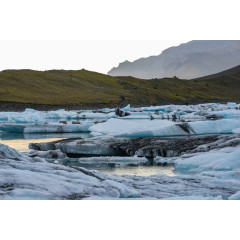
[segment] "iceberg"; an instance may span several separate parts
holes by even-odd
[[[30,157],[33,158],[38,157],[46,159],[62,159],[67,158],[67,155],[59,150],[52,150],[43,152],[39,151],[35,151],[33,150],[26,154]]]
[[[21,124],[25,123],[44,124],[45,122],[49,123],[50,122],[57,122],[61,120],[71,120],[92,119],[107,119],[116,117],[114,111],[110,112],[105,112],[100,110],[98,111],[93,111],[89,110],[83,111],[66,111],[63,109],[58,110],[54,111],[38,111],[31,109],[27,109],[23,112],[0,112],[0,121],[2,121],[8,123],[16,123]]]
[[[231,171],[236,169],[240,169],[240,151],[239,146],[235,147],[231,148],[231,147],[216,150],[212,150],[208,152],[203,153],[199,153],[191,157],[187,158],[183,158],[175,161],[175,167],[176,171],[186,173],[201,173],[207,171]]]
[[[174,123],[170,121],[165,120],[161,121],[157,121],[144,120],[138,121],[130,120],[132,121],[117,119],[110,119],[104,123],[100,123],[89,128],[90,131],[93,136],[112,135],[128,136],[132,134],[141,132],[142,131],[146,131],[153,130],[160,127],[165,127],[174,125]]]
[[[26,134],[33,133],[72,133],[85,132],[89,132],[89,127],[93,125],[95,123],[91,122],[83,122],[85,123],[77,124],[22,124],[8,123],[4,123],[0,124],[0,130],[3,131],[13,133],[22,133]]]
[[[144,157],[151,159],[157,156],[166,157],[174,157],[179,156],[185,153],[207,152],[213,149],[217,149],[232,146],[240,146],[240,136],[236,135],[224,136],[210,135],[208,136],[198,136],[179,138],[160,138],[156,137],[136,138],[116,138],[111,136],[99,137],[84,139],[75,138],[71,139],[65,139],[52,142],[34,143],[30,143],[29,148],[39,151],[46,151],[59,149],[64,153],[71,157],[72,156],[78,157],[87,156],[132,156],[136,155],[140,157]]]
[[[237,104],[233,102],[229,102],[228,101],[227,106],[236,106]]]
[[[100,164],[102,165],[106,165],[112,167],[116,167],[137,166],[143,166],[148,165],[148,161],[146,158],[142,157],[132,156],[128,157],[110,156],[100,156],[96,157],[87,157],[76,158],[78,159],[74,161],[79,163],[87,167],[88,166],[90,165],[95,166]],[[159,158],[158,161],[159,165],[161,164],[161,160]],[[68,162],[72,162],[73,160],[74,159],[70,159]]]
[[[140,118],[149,118],[150,115],[157,113],[156,115],[160,114],[164,119],[170,118],[174,115],[183,119],[204,119],[204,116],[208,116],[209,118],[214,115],[219,118],[240,118],[240,104],[233,103],[223,104],[209,103],[210,104],[187,105],[174,105],[154,106],[137,108],[133,108],[128,105],[122,109],[123,111]],[[61,109],[53,111],[39,111],[32,109],[27,108],[24,112],[0,112],[0,121],[8,123],[16,123],[21,124],[27,123],[42,124],[52,122],[57,122],[61,120],[65,120],[68,121],[72,120],[89,119],[105,119],[116,118],[115,109],[108,109],[110,108],[95,110],[76,110],[66,111],[65,109]],[[153,118],[161,118],[156,116]]]
[[[236,128],[238,129],[234,129],[233,132],[233,133],[240,134],[240,128]]]
[[[100,123],[89,128],[93,136],[98,136],[109,135],[117,137],[157,137],[180,136],[198,135],[207,134],[229,134],[234,133],[234,129],[240,128],[240,120],[226,119],[214,121],[203,121],[180,123],[176,123],[172,121],[162,120],[155,120],[151,121],[147,120],[135,121],[134,120],[130,121],[118,119],[110,119],[104,123]]]
[[[129,103],[126,107],[122,108],[122,111],[128,112],[132,109],[131,108]]]

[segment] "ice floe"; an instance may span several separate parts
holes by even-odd
[[[213,149],[236,146],[240,145],[240,135],[221,136],[213,135],[209,135],[207,136],[203,136],[179,138],[141,138],[126,138],[104,137],[99,137],[84,139],[65,139],[53,142],[33,143],[29,144],[30,149],[45,151],[61,149],[60,150],[70,156],[131,156],[135,155],[142,157],[152,158],[157,156],[168,157],[172,157],[179,156],[184,153],[206,152]]]
[[[84,168],[73,168],[47,162],[38,157],[32,158],[22,153],[20,153],[4,145],[0,144],[0,199],[239,199],[240,186],[239,179],[236,179],[227,177],[223,179],[216,176],[208,175],[203,173],[194,175],[184,175],[172,177],[162,174],[155,175],[146,177],[142,176],[118,175],[108,175],[95,171],[88,170]]]
[[[201,173],[205,171],[230,171],[235,169],[239,169],[240,171],[240,150],[239,146],[237,147],[233,147],[214,150],[208,151],[210,152],[199,153],[191,157],[187,158],[182,158],[178,160],[175,161],[175,169],[180,172],[195,173]]]
[[[197,116],[208,116],[215,115],[222,118],[240,117],[240,104],[232,103],[225,104],[207,103],[209,104],[187,105],[176,105],[154,106],[149,107],[133,108],[128,105],[120,110],[136,116],[139,115],[139,117],[143,118],[143,116],[147,118],[152,114],[160,115],[164,118],[170,117],[174,115],[179,116],[183,119],[192,117],[193,118],[197,118]],[[117,117],[115,113],[115,109],[105,108],[107,109],[91,110],[75,110],[67,111],[63,109],[52,111],[39,111],[32,109],[27,109],[23,112],[0,112],[0,121],[11,123],[29,123],[42,124],[50,121],[55,122],[59,120],[63,120],[96,119],[108,119]]]
[[[24,124],[8,123],[4,123],[0,124],[0,130],[3,131],[8,132],[29,133],[68,133],[89,132],[89,127],[93,125],[95,123],[91,122],[82,122],[84,123],[74,124]]]
[[[67,111],[63,109],[58,110],[54,111],[38,111],[31,109],[27,109],[23,112],[0,112],[0,121],[11,123],[29,123],[42,124],[46,122],[57,122],[60,120],[65,120],[98,119],[108,119],[115,116],[114,110],[111,112],[105,112],[100,110],[98,111],[87,110],[85,111]]]
[[[119,135],[121,136],[134,134],[134,133],[143,131],[154,130],[161,127],[163,128],[174,125],[174,123],[170,121],[165,120],[159,121],[151,121],[147,120],[135,121],[133,120],[131,121],[119,119],[110,119],[104,123],[100,123],[93,126],[88,129],[91,131],[92,136],[111,135]]]
[[[0,127],[1,135],[19,133],[31,139],[31,133],[47,134],[64,133],[73,138],[52,142],[32,143],[29,147],[33,150],[28,153],[21,153],[0,143],[0,199],[173,199],[240,199],[240,134],[240,105],[235,103],[220,104],[210,103],[209,104],[187,105],[173,105],[133,108],[129,105],[122,109],[125,114],[120,117],[115,114],[115,109],[68,111],[62,109],[55,111],[42,112],[31,109],[16,113],[10,112],[0,112]],[[155,166],[169,165],[174,166],[176,176],[171,176],[160,174],[150,176],[118,175],[104,174],[95,170],[91,170],[72,164],[65,164],[76,161],[85,167],[101,164],[117,167],[154,165]],[[93,137],[83,139],[76,134],[83,132],[90,132]]]
[[[197,135],[206,134],[225,134],[234,133],[234,129],[240,128],[240,120],[226,119],[214,121],[201,121],[185,123],[176,123],[172,121],[163,120],[159,121],[156,120],[154,121],[143,120],[139,121],[128,121],[120,119],[110,119],[104,123],[100,123],[89,128],[93,136],[97,136],[110,135],[120,137],[156,137],[179,136]]]

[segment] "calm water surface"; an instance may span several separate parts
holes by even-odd
[[[107,174],[126,175],[146,176],[154,175],[159,173],[164,174],[171,176],[175,176],[177,174],[175,173],[174,172],[174,167],[172,166],[136,166],[138,167],[133,167],[115,168],[99,169],[102,173]]]
[[[30,151],[28,147],[29,143],[33,143],[48,142],[60,140],[66,138],[81,137],[86,138],[90,136],[88,133],[58,133],[40,134],[42,133],[36,134],[31,134],[11,133],[0,133],[0,143],[3,144],[7,145],[21,152],[28,152]]]
[[[66,138],[80,137],[87,138],[91,135],[87,133],[63,133],[33,134],[9,133],[0,133],[0,144],[4,144],[21,152],[28,152],[30,151],[28,147],[29,143],[35,143],[55,141],[60,140]],[[83,167],[94,170],[97,170],[105,174],[129,175],[146,176],[154,175],[161,173],[166,174],[170,176],[174,176],[175,175],[173,166],[150,166],[116,167],[111,167],[106,164],[101,164],[86,166],[88,165],[83,165],[76,161],[74,161],[65,165],[72,166],[78,166]]]

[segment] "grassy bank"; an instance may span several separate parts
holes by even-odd
[[[189,81],[176,78],[171,78],[146,80],[129,77],[113,77],[98,73],[85,70],[80,70],[76,71],[68,70],[35,71],[31,70],[5,70],[0,73],[0,101],[5,102],[56,105],[60,106],[75,105],[83,106],[94,105],[112,105],[130,102],[134,105],[144,105],[164,103],[192,103],[209,102],[240,101],[240,82],[240,69],[233,74],[216,75],[215,78],[208,77]]]

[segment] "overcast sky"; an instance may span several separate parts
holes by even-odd
[[[172,46],[176,46],[189,40],[173,40],[133,41],[135,40],[127,41],[110,41],[98,40],[88,41],[84,40],[76,41],[21,41],[0,41],[0,70],[9,69],[31,69],[38,70],[61,69],[80,69],[84,68],[88,70],[95,71],[103,73],[107,73],[112,67],[116,67],[121,62],[126,60],[133,61],[139,58],[154,55],[158,55],[165,49]]]

